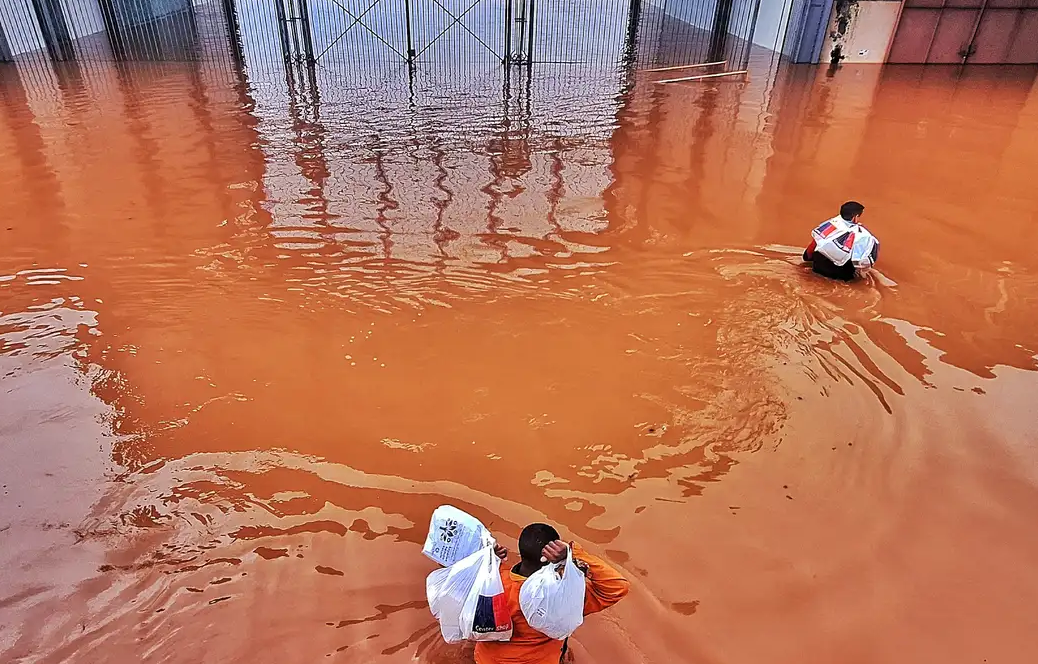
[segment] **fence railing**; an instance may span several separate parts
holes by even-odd
[[[0,61],[43,59],[54,61],[176,61],[227,58],[255,67],[299,62],[334,67],[378,67],[403,63],[409,69],[430,62],[483,63],[507,66],[536,64],[659,65],[726,60],[732,68],[746,64],[760,0],[3,0],[0,4]]]

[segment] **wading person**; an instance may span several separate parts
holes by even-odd
[[[518,542],[520,562],[509,570],[502,568],[502,580],[513,623],[512,638],[506,642],[478,642],[475,647],[475,660],[477,664],[559,664],[566,653],[567,642],[553,639],[531,628],[522,613],[519,601],[520,588],[527,578],[547,564],[557,564],[566,560],[568,545],[559,540],[559,533],[548,524],[534,523],[523,529]],[[585,616],[607,609],[628,594],[629,583],[620,573],[604,561],[586,552],[579,545],[573,544],[574,563],[584,572],[586,587],[583,612]],[[507,549],[499,546],[494,551],[504,560],[508,553]]]
[[[878,258],[879,242],[859,221],[864,212],[864,205],[854,201],[850,201],[841,205],[840,214],[824,222],[812,231],[812,241],[803,254],[804,261],[811,263],[814,272],[836,280],[850,281],[873,266]]]

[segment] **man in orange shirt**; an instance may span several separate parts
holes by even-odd
[[[559,664],[565,652],[566,643],[549,637],[533,629],[522,614],[519,602],[520,588],[527,578],[546,564],[555,564],[566,561],[567,545],[559,539],[559,533],[547,524],[534,523],[524,528],[519,539],[521,562],[509,570],[502,569],[502,580],[513,623],[512,638],[506,642],[478,642],[475,647],[475,660],[477,664]],[[612,606],[628,593],[629,583],[621,574],[604,561],[586,552],[579,545],[573,544],[574,563],[585,573],[586,587],[583,615],[595,613]],[[499,546],[494,550],[503,560],[507,557],[507,549]]]

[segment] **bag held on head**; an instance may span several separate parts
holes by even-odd
[[[569,547],[566,561],[560,572],[557,565],[547,565],[530,576],[522,585],[519,594],[520,608],[530,626],[553,639],[564,639],[570,636],[582,623],[586,587],[584,575],[573,562],[572,547]]]
[[[430,573],[426,580],[428,604],[432,613],[439,623],[444,640],[449,643],[466,640],[479,641],[509,641],[512,634],[512,624],[500,572],[500,559],[494,554],[494,545],[492,540],[489,545],[450,566]]]
[[[449,566],[465,558],[486,546],[493,543],[493,539],[480,521],[463,511],[450,505],[443,505],[433,511],[428,534],[422,553],[440,565]]]

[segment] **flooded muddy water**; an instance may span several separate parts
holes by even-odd
[[[418,99],[338,89],[330,72],[310,92],[190,64],[104,66],[39,73],[0,68],[0,660],[6,662],[463,662],[468,653],[442,644],[425,603],[424,577],[433,567],[419,552],[433,507],[450,502],[478,516],[510,547],[524,524],[545,519],[621,568],[634,584],[629,598],[585,624],[573,639],[577,662],[860,663],[1021,663],[1038,661],[1038,414],[1038,216],[1038,89],[1035,69],[846,67],[834,74],[754,59],[750,79],[656,86],[651,72],[584,81],[562,73],[471,92],[421,90]],[[850,286],[824,281],[799,264],[810,229],[853,197],[868,206],[864,221],[883,242],[878,274]]]

